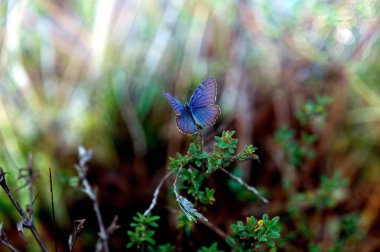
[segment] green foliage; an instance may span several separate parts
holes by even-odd
[[[310,134],[305,130],[301,130],[298,132],[283,125],[275,134],[275,139],[282,147],[286,157],[290,164],[296,167],[299,167],[305,159],[313,159],[316,154],[312,147],[314,143],[318,140],[318,136],[314,134]],[[325,126],[328,114],[327,111],[327,107],[332,101],[331,97],[323,96],[317,96],[315,100],[316,101],[308,100],[296,114],[298,121],[302,126],[316,126],[320,128]]]
[[[324,251],[347,251],[346,241],[351,237],[361,239],[357,227],[357,219],[351,215],[334,217],[339,224],[339,228],[334,229],[333,237],[336,237],[330,247],[326,248],[325,244],[321,244],[319,240],[319,224],[310,229],[309,211],[314,211],[316,220],[323,220],[322,212],[334,208],[346,198],[348,179],[343,178],[341,173],[338,169],[331,177],[323,174],[320,177],[320,184],[315,188],[310,188],[303,192],[291,191],[291,186],[292,178],[284,178],[283,183],[289,194],[287,214],[295,228],[288,230],[279,243],[279,247],[285,248],[294,241],[298,240],[302,237],[307,243],[308,250],[313,252]],[[302,127],[298,130],[282,127],[278,130],[275,137],[282,148],[288,162],[293,166],[298,167],[302,167],[306,160],[315,158],[315,153],[312,147],[319,138],[318,131],[325,125],[328,116],[327,107],[333,99],[323,96],[318,96],[314,101],[310,100],[306,102],[296,114],[298,122]],[[298,170],[300,176],[302,176],[302,170]],[[282,222],[287,222],[290,220],[286,219]],[[311,134],[306,132],[314,132]]]
[[[296,138],[296,131],[289,128],[285,126],[283,126],[276,132],[275,137],[276,141],[281,145],[289,163],[296,167],[300,165],[305,158],[311,159],[315,156],[315,152],[310,149],[312,144],[316,140],[316,136],[310,135],[303,133],[302,136],[302,140],[298,141]]]
[[[202,152],[200,143],[194,142],[190,144],[186,155],[183,155],[177,152],[177,158],[170,157],[169,169],[173,171],[178,177],[179,184],[175,187],[186,191],[187,195],[191,196],[194,203],[182,196],[176,193],[177,200],[182,210],[184,211],[188,218],[193,219],[198,216],[203,219],[203,216],[195,209],[203,204],[203,210],[206,210],[206,205],[212,205],[215,201],[215,190],[203,185],[206,177],[219,169],[229,167],[232,163],[237,161],[240,162],[250,159],[259,159],[255,152],[256,148],[251,145],[246,145],[242,153],[236,153],[238,139],[233,137],[235,133],[234,131],[223,131],[221,137],[215,135],[215,141],[213,151],[209,153],[205,152]]]
[[[310,191],[306,193],[297,193],[294,197],[291,202],[291,206],[292,211],[298,212],[299,205],[303,203],[304,204],[306,203],[314,207],[319,211],[320,211],[334,207],[345,198],[344,191],[348,184],[348,180],[341,177],[341,173],[337,170],[331,178],[324,175],[321,176],[321,183],[319,187],[312,192]]]
[[[126,233],[130,236],[130,241],[127,245],[127,248],[137,247],[135,248],[139,249],[143,249],[145,245],[146,246],[150,245],[151,246],[156,244],[155,240],[153,238],[154,233],[155,235],[155,231],[151,229],[159,227],[156,221],[161,218],[158,216],[151,215],[149,214],[145,216],[141,213],[137,213],[137,214],[138,215],[133,217],[134,222],[133,222],[129,225],[134,228],[134,231],[129,231]]]
[[[182,167],[187,166],[185,165],[189,164],[189,156],[187,155],[182,156],[180,153],[177,153],[177,159],[170,157],[169,158],[170,163],[169,164],[169,169],[173,171],[177,171]]]
[[[197,250],[199,251],[196,252],[223,252],[223,250],[219,250],[218,248],[218,244],[219,243],[215,242],[213,244],[208,247],[204,246]]]
[[[246,218],[246,223],[239,221],[235,224],[231,225],[231,228],[233,232],[231,236],[227,239],[227,243],[232,247],[234,251],[256,251],[260,249],[264,249],[263,243],[270,247],[270,251],[276,251],[276,245],[274,239],[280,238],[280,226],[278,225],[279,217],[274,217],[271,221],[266,213],[264,214],[260,220],[254,219],[256,218],[252,216]]]
[[[173,186],[173,190],[179,206],[182,211],[178,216],[177,229],[183,229],[187,235],[190,235],[191,227],[194,222],[198,219],[209,221],[199,211],[206,211],[208,206],[215,202],[215,190],[205,185],[206,178],[212,173],[221,168],[227,168],[234,162],[241,162],[250,159],[259,159],[255,152],[256,148],[251,145],[246,145],[242,153],[236,153],[238,139],[234,138],[235,131],[223,131],[221,137],[216,136],[214,146],[212,152],[202,152],[200,142],[195,142],[191,143],[185,156],[177,152],[177,158],[170,158],[169,168],[176,176]],[[241,249],[245,248],[246,244],[243,240],[248,238],[255,242],[257,248],[260,248],[263,242],[273,248],[275,247],[272,239],[279,237],[277,222],[279,217],[275,217],[271,222],[266,214],[258,223],[252,216],[249,220],[246,227],[241,226],[247,230],[244,233],[239,223],[232,227],[236,234],[229,239],[230,244],[235,244],[234,247]],[[154,232],[153,228],[157,227],[156,221],[158,216],[143,215],[138,213],[131,225],[136,230],[127,232],[131,240],[126,247],[130,248],[135,247],[141,250],[145,247],[149,249],[155,248],[155,242],[153,238]],[[244,187],[249,190],[254,190],[255,195],[260,196],[254,188],[247,185],[238,177],[230,174],[230,177],[239,183],[240,188]],[[197,251],[219,251],[217,247],[217,243],[213,243],[210,247],[202,247]],[[170,245],[162,245],[161,249],[171,249]],[[185,197],[180,194],[178,190],[184,190],[187,196]],[[191,201],[186,197],[192,198]]]
[[[232,161],[234,160],[234,156],[235,150],[237,146],[238,139],[232,138],[235,133],[234,131],[228,132],[230,131],[223,131],[221,137],[217,136],[214,137],[216,141],[214,145],[214,149],[212,153],[210,155],[208,159],[208,164],[207,173],[211,173],[215,171],[220,168],[229,166]]]
[[[332,101],[331,97],[325,96],[317,96],[315,100],[316,101],[308,100],[300,110],[296,112],[296,115],[299,122],[303,125],[305,125],[309,123],[315,125],[320,126],[324,126],[327,118],[328,113],[327,112],[327,105],[329,105]]]
[[[356,214],[351,213],[346,215],[341,218],[340,222],[341,236],[343,240],[347,240],[348,239],[354,235],[357,234],[359,222],[359,216]]]
[[[197,168],[203,167],[201,166],[205,164],[205,162],[206,162],[209,155],[209,154],[205,152],[201,152],[201,147],[199,144],[191,143],[188,150],[188,154],[193,161]]]
[[[320,187],[316,191],[314,197],[312,197],[311,201],[314,206],[319,210],[333,207],[342,200],[343,200],[345,196],[343,190],[347,187],[348,183],[347,179],[342,178],[340,171],[336,171],[331,179],[324,175],[321,176],[321,183]]]
[[[238,139],[234,138],[233,137],[235,133],[234,131],[223,131],[221,137],[215,136],[216,143],[215,141],[213,152],[209,154],[208,160],[208,164],[207,173],[211,173],[219,169],[224,167],[228,167],[232,162],[237,161],[244,161],[248,159],[254,159],[258,160],[259,159],[255,152],[256,148],[251,145],[245,146],[244,151],[235,155],[234,156],[237,146]]]
[[[308,251],[311,252],[318,252],[320,251],[320,247],[316,244],[312,243],[309,243],[308,246]]]
[[[314,240],[318,240],[318,235],[316,230],[310,228],[310,224],[306,213],[302,209],[316,209],[317,213],[320,214],[324,211],[335,207],[347,197],[345,191],[348,184],[348,180],[342,177],[340,172],[336,171],[330,178],[322,174],[320,184],[315,190],[295,194],[290,200],[289,204],[288,213],[296,227],[293,231],[288,233],[282,242],[285,244],[290,243],[296,238],[302,237],[308,241],[308,251],[316,252],[321,251],[322,245],[314,242]],[[346,251],[347,249],[346,241],[353,237],[358,240],[362,239],[361,232],[358,228],[358,223],[359,217],[355,214],[350,214],[343,216],[338,216],[337,219],[339,222],[339,229],[335,230],[336,237],[331,247],[325,251]]]
[[[148,250],[152,252],[173,252],[175,251],[175,247],[174,245],[169,243],[165,243],[165,244],[160,245],[155,249],[151,247],[148,247]]]
[[[347,247],[345,246],[345,242],[346,242],[351,238],[355,237],[357,239],[362,239],[360,230],[359,232],[358,230],[359,216],[356,215],[358,214],[350,214],[343,216],[340,220],[339,228],[340,234],[340,239],[335,241],[335,242],[331,247],[321,250],[322,246],[322,244],[311,242],[308,245],[308,251],[313,252],[325,251],[332,252],[347,251]]]
[[[181,180],[183,184],[181,189],[186,189],[188,194],[192,196],[195,200],[205,205],[211,205],[213,204],[215,200],[214,196],[215,192],[216,191],[207,187],[206,186],[203,190],[201,187],[202,183],[205,179],[206,175],[197,170],[193,169],[188,169],[183,171],[181,175]]]
[[[181,212],[178,216],[177,221],[178,221],[177,225],[177,229],[183,229],[185,231],[186,235],[190,236],[191,227],[193,223],[192,221],[188,219],[185,213]]]
[[[240,161],[244,161],[248,159],[260,160],[259,159],[259,158],[255,153],[255,152],[257,148],[252,145],[246,145],[243,152],[236,155],[237,160]]]

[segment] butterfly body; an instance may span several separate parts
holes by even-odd
[[[197,126],[198,130],[201,130],[204,126],[200,123],[195,120],[190,106],[187,104],[183,105],[185,106],[186,111],[191,117],[193,124],[195,124]],[[183,132],[182,130],[179,131]]]
[[[173,109],[177,116],[176,120],[178,129],[182,132],[186,134],[193,134],[197,133],[200,129],[211,126],[214,124],[220,113],[220,109],[218,105],[214,104],[216,100],[217,85],[214,77],[209,77],[200,84],[191,97],[189,102],[184,105],[174,97],[167,92],[163,92],[166,98]]]
[[[185,106],[186,112],[187,113],[190,115],[193,122],[195,124],[199,127],[200,127],[202,126],[198,125],[194,118],[192,113],[191,108],[188,104],[183,105]]]

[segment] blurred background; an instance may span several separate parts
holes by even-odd
[[[246,181],[263,191],[271,203],[263,204],[253,196],[235,188],[224,174],[217,173],[209,179],[216,191],[216,204],[204,215],[222,230],[229,233],[229,225],[250,215],[259,216],[266,212],[271,216],[280,216],[282,227],[279,249],[286,251],[378,251],[380,247],[380,154],[380,2],[376,0],[316,1],[289,0],[285,1],[249,0],[224,1],[168,0],[152,1],[132,0],[84,1],[2,0],[1,5],[0,55],[0,164],[7,173],[7,181],[23,206],[27,204],[27,189],[17,190],[22,184],[18,179],[18,168],[27,167],[29,154],[33,154],[33,164],[39,175],[34,184],[34,193],[38,194],[34,207],[37,228],[49,248],[53,247],[48,168],[52,168],[55,197],[58,245],[61,251],[67,250],[67,241],[76,219],[86,219],[84,230],[76,242],[76,251],[94,251],[98,229],[91,201],[70,185],[70,178],[76,175],[74,165],[78,162],[77,147],[81,145],[94,151],[88,176],[91,184],[97,187],[100,206],[106,226],[118,214],[121,228],[110,238],[111,251],[123,251],[128,241],[127,230],[135,213],[144,211],[149,205],[155,188],[167,171],[168,157],[185,152],[192,138],[177,131],[173,112],[162,94],[165,89],[185,103],[203,79],[213,75],[218,83],[218,103],[222,112],[216,124],[206,132],[206,143],[226,129],[236,131],[240,150],[246,143],[257,146],[260,162],[245,162],[236,171]],[[161,216],[157,242],[178,244],[175,217],[165,206],[177,207],[168,182],[161,193],[154,213]],[[27,242],[20,238],[16,226],[20,218],[2,190],[0,205],[0,219],[9,241],[22,251],[39,251],[27,230]],[[194,249],[218,241],[220,248],[229,249],[223,240],[201,224],[196,224],[186,242]],[[308,141],[307,148],[302,148],[302,131],[315,136],[315,141]],[[321,97],[328,97],[332,100],[317,111]],[[298,147],[301,153],[296,160],[290,158],[296,152],[290,150]],[[301,120],[302,110],[309,121]]]

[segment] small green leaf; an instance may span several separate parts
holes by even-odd
[[[197,167],[201,167],[202,163],[200,160],[195,160],[195,163]]]
[[[266,223],[268,223],[268,215],[267,214],[263,214],[262,219],[264,221],[264,225]]]
[[[269,233],[268,234],[268,238],[276,239],[280,237],[280,234],[278,232],[272,231]]]
[[[278,222],[280,218],[278,216],[274,217],[271,221],[271,227],[275,226]]]
[[[156,243],[152,238],[148,237],[147,239],[146,237],[146,241],[152,245],[155,245]]]
[[[154,222],[149,222],[151,223],[147,223],[152,227],[153,227],[157,228],[158,226],[158,224]]]
[[[69,180],[69,185],[72,187],[78,187],[79,183],[79,178],[77,177],[71,177]]]
[[[265,242],[269,245],[267,246],[274,247],[275,245],[275,244],[273,240],[268,240]]]

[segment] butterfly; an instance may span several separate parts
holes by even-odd
[[[178,129],[183,133],[191,135],[196,133],[203,128],[208,127],[214,125],[216,120],[220,114],[220,109],[218,105],[214,104],[216,100],[217,88],[217,83],[215,77],[207,77],[194,92],[191,97],[188,104],[187,103],[184,105],[169,93],[164,91],[164,95],[174,111],[177,116],[176,121]]]

